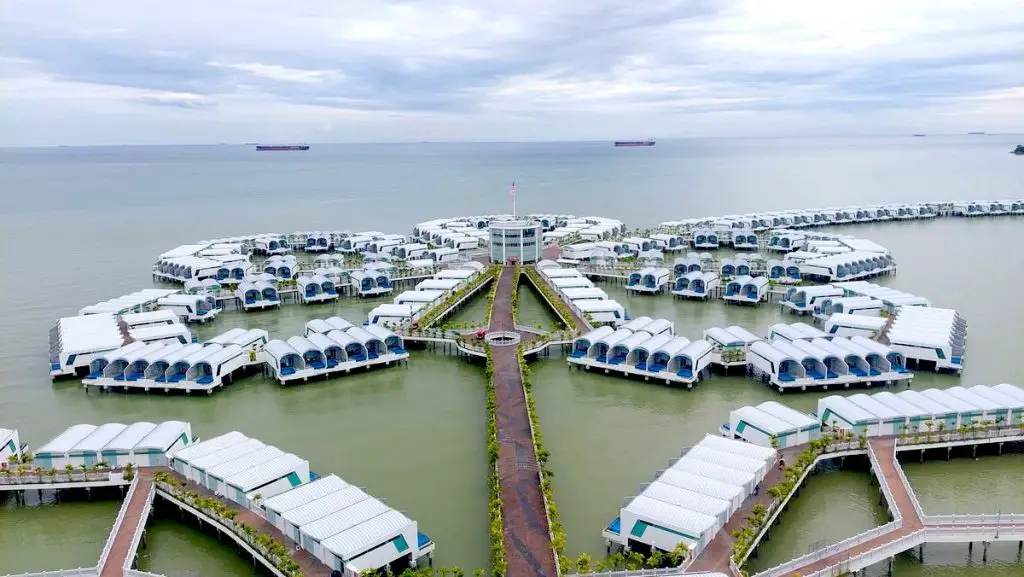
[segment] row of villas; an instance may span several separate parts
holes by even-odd
[[[268,342],[268,334],[266,330],[235,328],[214,337],[204,343],[196,342],[185,343],[174,341],[153,342],[133,341],[117,349],[97,356],[89,363],[89,372],[83,382],[86,386],[135,388],[145,390],[153,389],[194,391],[202,390],[208,393],[234,380],[238,375],[259,364],[258,353]]]
[[[862,393],[846,396],[832,395],[819,400],[816,413],[806,414],[776,402],[738,408],[730,412],[729,423],[723,425],[721,434],[759,446],[785,448],[803,444],[820,437],[823,425],[869,437],[882,436],[954,433],[963,427],[1018,426],[1024,421],[1024,388],[1010,384],[999,384],[994,386],[978,385],[967,387],[957,386],[946,389],[908,390],[894,393],[887,390],[869,395]]]
[[[81,375],[87,373],[91,363],[99,357],[128,345],[138,346],[156,344],[172,344],[189,345],[197,340],[187,327],[180,323],[178,318],[172,311],[150,311],[148,312],[122,314],[100,313],[60,318],[49,332],[49,358],[51,378]]]
[[[548,260],[543,260],[537,263],[537,269],[546,282],[554,289],[573,311],[592,325],[603,325],[618,326],[630,320],[623,306],[613,299],[606,298],[581,298],[573,299],[566,295],[564,289],[578,287],[572,286],[587,280],[581,272],[574,268],[562,268],[558,263]],[[581,288],[594,288],[588,280],[586,285]],[[572,279],[567,284],[559,279]]]
[[[931,307],[930,299],[864,281],[853,281],[811,286],[795,287],[788,288],[782,298],[781,307],[795,314],[812,314],[817,318],[823,320],[836,313],[849,314],[858,314],[870,316],[893,315],[900,307]]]
[[[798,228],[859,223],[932,218],[952,209],[953,203],[913,203],[869,206],[794,210],[694,218],[662,222],[658,228],[674,230],[705,227],[717,230],[730,229],[750,229],[756,231],[763,231],[775,228]]]
[[[439,306],[448,296],[464,287],[483,272],[486,268],[481,262],[469,261],[455,267],[438,271],[431,278],[425,279],[416,284],[413,290],[405,291],[396,296],[391,304],[379,305],[368,313],[368,324],[396,328],[407,326],[415,322],[435,306]]]
[[[327,319],[314,319],[308,322],[303,336],[294,336],[284,340],[271,340],[264,346],[262,354],[274,378],[283,385],[321,377],[328,378],[350,374],[352,370],[394,365],[409,358],[401,337],[380,325],[357,326],[339,317],[331,317]]]
[[[691,448],[684,450],[681,457],[669,461],[666,468],[657,472],[653,480],[643,486],[639,495],[628,498],[616,517],[601,532],[609,545],[643,553],[670,552],[680,543],[688,548],[688,560],[697,558],[712,540],[741,508],[745,500],[755,492],[767,474],[779,462],[776,450],[717,436],[709,435]]]
[[[567,359],[569,364],[582,367],[586,370],[594,369],[623,376],[638,376],[648,380],[653,378],[668,384],[686,385],[688,389],[710,374],[709,367],[712,360],[712,346],[705,340],[691,341],[687,338],[675,335],[673,323],[665,319],[652,319],[648,317],[637,317],[615,329],[609,326],[599,327],[575,339]]]
[[[346,577],[351,577],[366,571],[388,569],[398,573],[431,557],[435,544],[419,530],[414,520],[335,475],[317,477],[310,472],[309,461],[236,431],[232,431],[171,453],[171,466],[179,474],[219,496],[256,513],[329,568]]]
[[[33,464],[46,470],[85,467],[93,467],[102,462],[113,468],[121,468],[130,465],[138,467],[166,466],[168,462],[167,453],[190,445],[194,441],[190,423],[178,421],[166,421],[158,424],[147,422],[138,422],[130,424],[108,423],[97,426],[89,424],[73,425],[36,449],[33,455]]]

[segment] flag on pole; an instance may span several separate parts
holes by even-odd
[[[517,191],[515,181],[514,179],[509,191],[512,200],[513,216],[514,218],[516,215],[516,193]]]

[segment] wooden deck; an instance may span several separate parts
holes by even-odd
[[[131,494],[130,501],[122,505],[126,510],[122,522],[116,529],[117,533],[114,538],[111,549],[102,567],[98,567],[99,577],[122,577],[124,572],[123,568],[126,564],[131,566],[133,560],[128,556],[134,556],[135,552],[132,548],[137,529],[144,526],[142,520],[143,514],[148,514],[147,507],[147,496],[153,485],[154,468],[139,468],[136,473],[139,479],[139,484]]]
[[[500,484],[504,526],[504,542],[509,575],[517,577],[535,576],[556,577],[558,573],[551,542],[548,522],[520,367],[516,346],[496,346],[492,347],[496,400],[496,412],[499,443],[498,470]],[[501,272],[492,305],[490,331],[511,331],[515,328],[511,301],[515,268],[507,265]],[[524,340],[533,336],[528,333],[522,333]]]

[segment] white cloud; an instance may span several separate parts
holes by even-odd
[[[465,0],[380,2],[313,0],[291,5],[275,0],[180,0],[176,2],[101,0],[85,3],[62,0],[9,0],[0,17],[0,92],[17,114],[0,116],[0,144],[226,140],[267,129],[265,118],[273,115],[275,130],[292,133],[307,131],[324,140],[429,139],[439,134],[478,139],[608,138],[625,131],[674,136],[889,130],[910,123],[928,132],[962,129],[955,111],[980,115],[1003,130],[1024,130],[1024,116],[1015,111],[1024,82],[1024,17],[1017,0],[987,0],[976,3],[942,0],[863,0],[854,4],[800,0],[705,0],[638,3],[627,0]],[[94,132],[87,116],[132,116],[132,124]],[[30,124],[57,115],[61,123]]]

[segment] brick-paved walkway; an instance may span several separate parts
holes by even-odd
[[[129,501],[121,506],[126,508],[126,512],[115,538],[105,563],[100,569],[100,577],[122,577],[124,566],[128,560],[131,544],[143,515],[148,493],[153,484],[154,468],[139,468],[136,473],[139,483]]]
[[[504,527],[504,541],[509,576],[516,577],[538,576],[554,577],[558,575],[552,547],[535,451],[532,438],[522,378],[515,346],[492,346],[496,400],[496,412],[499,443],[498,472],[501,489]],[[511,302],[513,287],[514,267],[506,266],[501,273],[492,306],[490,330],[514,330]]]

